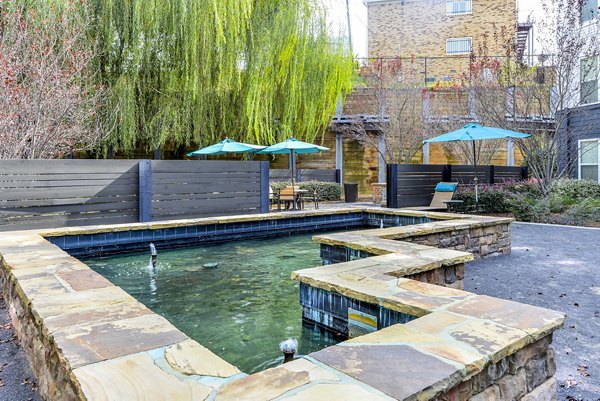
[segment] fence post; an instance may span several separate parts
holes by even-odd
[[[337,183],[341,183],[342,179],[341,178],[341,169],[336,169],[335,172],[335,182]]]
[[[495,167],[494,165],[490,165],[489,178],[489,182],[490,184],[494,184],[495,182]]]
[[[441,181],[444,182],[452,182],[452,167],[450,164],[446,164],[448,165],[445,165],[443,170],[442,173]]]
[[[525,166],[521,167],[521,176],[523,180],[527,180],[529,177],[529,175],[528,166]]]
[[[398,208],[398,187],[397,189],[398,181],[398,164],[388,164],[386,167],[387,172],[386,177],[386,189],[387,194],[386,208]]]
[[[138,196],[139,204],[138,209],[140,222],[148,222],[152,221],[152,177],[151,160],[140,160],[138,164],[139,172],[139,185]]]
[[[269,161],[261,161],[260,164],[260,213],[268,213],[270,210],[269,187]]]

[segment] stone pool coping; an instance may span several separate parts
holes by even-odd
[[[266,399],[323,399],[329,396],[369,399],[411,398],[428,399],[481,370],[486,363],[531,343],[561,326],[564,316],[555,312],[395,277],[388,266],[378,270],[371,265],[358,268],[357,262],[349,272],[340,272],[340,265],[312,269],[297,276],[379,302],[387,296],[385,303],[397,308],[409,307],[425,316],[405,325],[396,325],[315,353],[286,365],[247,376],[187,336],[85,265],[45,239],[54,236],[189,226],[347,213],[360,211],[406,216],[423,216],[443,220],[422,225],[369,231],[373,238],[387,234],[400,238],[469,227],[483,227],[509,223],[512,219],[435,213],[358,208],[279,213],[116,225],[33,230],[0,234],[0,281],[17,331],[34,368],[42,394],[50,398],[100,400],[123,399],[131,400]],[[336,352],[351,352],[343,360],[368,364],[372,344],[402,345],[396,355],[385,348],[375,349],[396,357],[393,364],[378,364],[383,371],[371,370],[370,375],[382,375],[383,383],[356,378],[355,371],[339,364]],[[444,263],[444,258],[470,259],[469,253],[396,242],[398,248],[387,250],[396,254],[411,250],[420,254],[424,263]],[[397,267],[406,260],[405,268],[419,269],[407,257],[385,255],[363,260]],[[398,359],[437,367],[437,375],[412,371]],[[391,368],[400,369],[407,385],[402,389],[385,387],[387,382],[398,384],[398,379],[389,377]],[[325,278],[319,274],[337,267],[336,272]],[[348,274],[361,278],[348,281]]]

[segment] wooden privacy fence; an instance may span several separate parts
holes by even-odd
[[[212,161],[93,160],[0,160],[0,231],[51,227],[127,223],[224,215],[268,212],[268,162]]]
[[[457,182],[461,185],[474,185],[474,169],[472,165],[446,165],[392,164],[387,166],[387,207],[394,208],[418,206],[426,206],[430,204],[435,187],[440,182]],[[515,167],[486,165],[477,167],[477,175],[479,184],[492,184],[506,181],[527,179],[528,174],[527,167]]]
[[[295,181],[299,182],[314,181],[328,182],[341,183],[341,171],[338,169],[297,169],[296,174]],[[269,174],[271,182],[276,182],[291,181],[291,169],[271,169]]]

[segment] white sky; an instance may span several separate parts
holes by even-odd
[[[366,7],[363,3],[363,0],[350,0],[350,15],[352,30],[352,34],[354,53],[360,57],[367,57],[367,36],[368,32]],[[329,16],[331,23],[331,29],[336,33],[347,29],[346,20],[346,0],[321,0],[329,10]],[[526,21],[529,14],[535,19],[539,19],[543,18],[543,12],[541,6],[541,0],[516,0],[519,13],[519,21]]]

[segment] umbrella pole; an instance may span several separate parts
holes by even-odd
[[[291,174],[292,190],[293,204],[293,208],[295,211],[297,207],[296,203],[295,186],[294,178],[295,178],[294,170],[295,164],[294,154],[294,150],[292,149],[290,153]]]
[[[475,192],[475,196],[476,204],[478,204],[478,186],[477,167],[477,158],[475,142],[473,139],[472,144],[473,148],[474,174]]]

